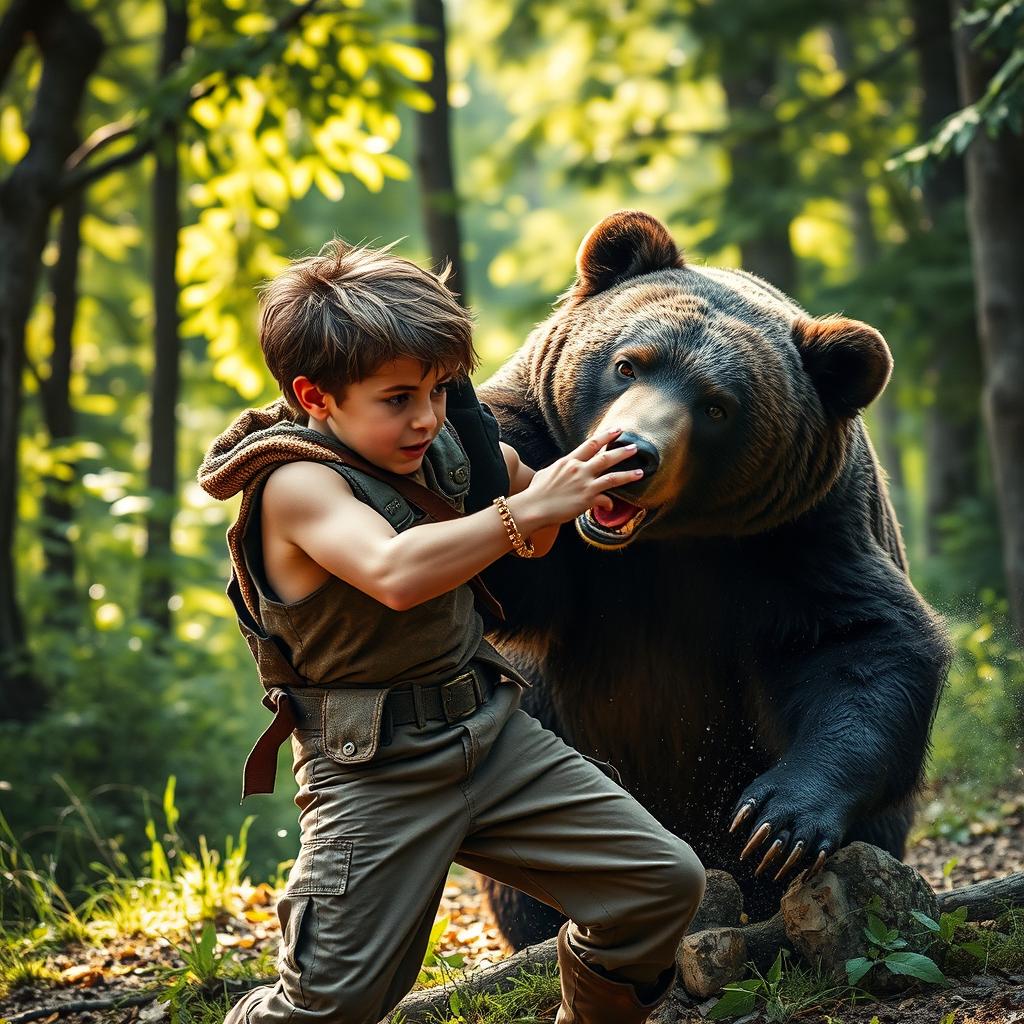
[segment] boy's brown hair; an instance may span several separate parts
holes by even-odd
[[[352,245],[336,237],[325,244],[317,255],[294,260],[260,290],[259,338],[264,358],[290,406],[299,415],[305,414],[294,393],[291,382],[301,374],[339,401],[346,385],[366,378],[386,363],[402,357],[417,359],[424,365],[424,376],[431,368],[449,374],[471,373],[479,362],[472,343],[472,318],[445,285],[452,269],[448,262],[437,275],[424,270],[414,263],[390,252],[394,242],[380,249]]]

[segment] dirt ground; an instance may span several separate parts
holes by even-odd
[[[100,949],[72,947],[49,957],[46,964],[61,974],[61,983],[19,988],[0,1004],[0,1018],[7,1018],[43,1006],[108,999],[148,986],[158,964],[178,965],[168,938],[119,939]],[[947,989],[923,988],[883,1002],[839,1007],[829,1013],[816,1012],[799,1019],[832,1024],[889,1024],[1024,1024],[1024,975],[989,975],[954,981]],[[999,795],[997,812],[972,824],[964,843],[951,838],[923,839],[908,849],[907,859],[937,892],[1024,870],[1024,773],[1018,773]],[[442,953],[462,953],[467,967],[485,967],[508,955],[491,920],[485,914],[474,876],[454,867],[444,894],[440,912],[449,919],[440,947]],[[279,938],[273,891],[265,884],[246,890],[244,916],[227,921],[218,932],[219,945],[249,957],[265,947],[275,951]],[[159,1015],[162,1004],[144,1008],[84,1011],[59,1018],[77,1024],[141,1022],[155,1024],[168,1017]],[[679,1024],[702,1021],[711,1002],[691,1000],[682,993],[664,1008],[663,1020],[675,1017]],[[943,868],[954,857],[958,861],[948,878],[943,875]],[[763,1015],[751,1015],[742,1024],[763,1024]],[[53,1015],[40,1019],[49,1024],[59,1019]]]

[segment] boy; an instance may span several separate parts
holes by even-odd
[[[604,433],[535,474],[502,442],[509,494],[465,515],[471,468],[459,437],[446,421],[446,390],[476,367],[469,317],[438,277],[384,250],[357,249],[337,240],[285,269],[262,293],[260,345],[285,397],[265,409],[245,412],[214,444],[198,475],[206,490],[223,499],[242,490],[242,508],[228,535],[234,573],[229,589],[276,717],[247,760],[243,793],[272,791],[276,746],[291,734],[301,845],[278,909],[282,932],[278,983],[250,991],[230,1010],[225,1024],[304,1023],[377,1024],[415,984],[451,862],[455,861],[527,892],[570,917],[557,936],[562,995],[558,1024],[629,1024],[646,1020],[674,982],[674,952],[703,895],[706,874],[695,853],[593,764],[518,707],[526,681],[485,639],[474,597],[501,613],[476,574],[504,554],[539,558],[552,547],[558,528],[643,472],[614,468],[634,453],[629,446],[610,448],[618,432]]]

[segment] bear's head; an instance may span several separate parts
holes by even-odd
[[[813,318],[786,296],[752,273],[688,265],[663,224],[643,212],[621,211],[598,223],[584,238],[577,255],[577,277],[552,317],[535,329],[523,354],[530,392],[538,402],[553,448],[566,452],[605,427],[620,426],[624,431],[614,445],[636,442],[639,454],[616,468],[644,467],[644,479],[611,492],[615,507],[581,515],[576,528],[589,544],[608,549],[621,548],[640,537],[751,535],[797,518],[827,495],[842,470],[860,426],[858,413],[883,391],[893,364],[883,336],[867,324],[840,316]]]

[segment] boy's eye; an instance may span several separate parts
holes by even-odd
[[[399,393],[385,400],[394,407],[401,408],[405,403],[408,397],[408,393]]]

